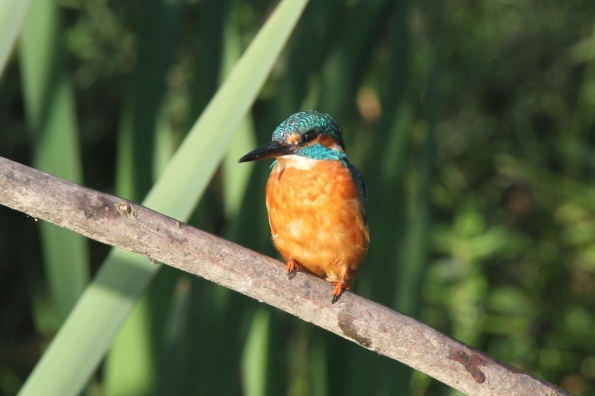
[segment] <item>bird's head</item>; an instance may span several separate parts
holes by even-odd
[[[300,112],[292,115],[277,127],[272,136],[272,141],[252,151],[240,158],[238,162],[244,162],[292,155],[296,155],[316,160],[337,160],[345,158],[345,146],[341,129],[337,122],[329,115],[310,110],[305,112]]]

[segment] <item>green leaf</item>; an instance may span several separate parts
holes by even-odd
[[[1,76],[7,63],[11,51],[25,21],[27,14],[32,3],[32,0],[3,0],[0,4],[0,34],[0,76]]]
[[[74,102],[74,96],[67,74],[64,61],[64,50],[60,37],[61,30],[58,9],[53,1],[41,1],[34,4],[25,23],[20,48],[20,56],[25,106],[27,113],[27,124],[33,135],[33,163],[35,168],[83,185],[82,163]],[[84,290],[89,280],[89,257],[87,241],[83,236],[49,223],[41,222],[40,229],[46,275],[48,279],[49,291],[60,322],[65,320]]]

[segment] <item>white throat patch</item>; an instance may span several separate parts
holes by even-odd
[[[312,168],[316,164],[317,160],[312,159],[305,157],[297,155],[288,155],[284,156],[281,156],[276,159],[278,163],[277,168],[280,172],[288,168],[294,168],[302,170],[308,170]]]

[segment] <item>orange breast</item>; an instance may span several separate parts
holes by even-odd
[[[268,180],[266,192],[266,201],[273,242],[285,260],[294,259],[309,271],[332,282],[338,280],[345,274],[348,290],[352,286],[354,277],[367,252],[369,241],[368,230],[363,218],[359,192],[347,168],[340,161],[326,161],[300,160],[298,164],[295,159],[280,157]]]

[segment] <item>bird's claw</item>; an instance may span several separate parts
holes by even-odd
[[[293,270],[288,270],[286,273],[286,275],[289,280],[293,279],[296,275],[297,273],[297,269]]]
[[[298,271],[298,264],[296,260],[292,259],[289,259],[287,263],[287,270],[286,275],[289,280],[293,279],[296,275]]]
[[[335,281],[337,282],[332,282],[332,285],[335,286],[332,299],[332,304],[335,304],[339,299],[343,293],[345,289],[345,283],[342,281]]]

